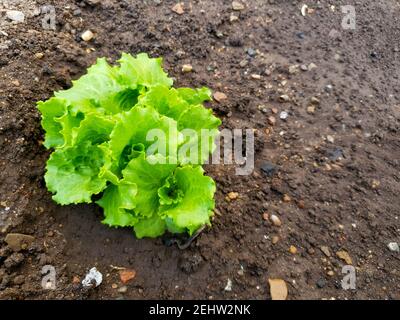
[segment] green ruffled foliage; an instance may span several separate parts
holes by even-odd
[[[135,57],[123,53],[118,66],[112,66],[103,58],[89,68],[87,74],[75,81],[70,89],[56,92],[50,100],[37,102],[42,116],[42,126],[45,131],[44,147],[54,149],[47,163],[45,178],[48,190],[53,193],[53,200],[62,205],[93,202],[93,195],[102,196],[96,203],[103,208],[105,218],[102,222],[112,227],[133,227],[137,237],[158,237],[166,231],[177,233],[187,232],[191,234],[204,225],[209,224],[214,208],[215,182],[209,177],[205,176],[202,166],[215,148],[214,141],[219,132],[218,128],[221,123],[203,103],[211,99],[211,91],[207,88],[194,89],[188,88],[172,88],[173,82],[163,70],[161,58],[150,58],[143,52]],[[208,134],[200,144],[203,129],[207,129]],[[162,132],[149,139],[149,132]]]

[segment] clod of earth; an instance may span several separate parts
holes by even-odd
[[[21,250],[26,250],[32,243],[35,239],[33,236],[23,234],[15,233],[10,233],[5,237],[5,241],[8,245],[13,251],[17,252]]]

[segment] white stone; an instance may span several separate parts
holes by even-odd
[[[94,36],[93,32],[89,30],[86,30],[81,36],[82,39],[86,42],[90,41]]]
[[[94,268],[91,268],[82,281],[82,285],[87,288],[92,286],[94,283],[96,288],[98,286],[102,283],[103,278],[102,274],[95,268],[97,267],[92,267]]]
[[[396,242],[392,242],[388,244],[388,247],[390,251],[395,252],[400,252],[399,244]]]
[[[10,10],[6,12],[6,17],[11,20],[19,23],[22,22],[24,22],[25,18],[25,16],[23,12],[14,10]]]
[[[232,291],[232,283],[231,278],[230,280],[228,277],[227,284],[224,289],[226,291]]]

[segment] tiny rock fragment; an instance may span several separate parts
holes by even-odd
[[[248,60],[246,59],[244,59],[240,61],[239,66],[243,68],[247,66],[248,64]]]
[[[72,280],[72,283],[75,284],[79,284],[80,282],[80,278],[78,276],[74,276]]]
[[[272,300],[286,300],[286,299],[288,295],[288,291],[287,286],[285,281],[281,279],[268,279],[269,284],[270,288],[270,292]]]
[[[255,57],[257,55],[257,51],[252,48],[248,48],[246,51],[249,56],[251,57]]]
[[[393,252],[400,252],[399,244],[396,242],[390,242],[388,245],[389,250]]]
[[[276,244],[279,240],[279,237],[277,236],[273,236],[271,240],[272,244]]]
[[[337,252],[336,253],[337,257],[346,262],[346,264],[351,265],[352,265],[352,260],[350,256],[347,251],[342,250]]]
[[[230,17],[229,21],[232,23],[239,20],[239,17],[233,14],[231,14]]]
[[[229,192],[228,195],[227,195],[230,200],[234,200],[238,198],[239,194],[236,192]]]
[[[264,162],[261,167],[261,171],[265,174],[270,177],[274,176],[277,171],[278,171],[278,167],[274,164],[269,162]]]
[[[291,245],[289,248],[289,252],[292,254],[296,254],[297,252],[297,248],[295,246]]]
[[[303,4],[301,8],[301,12],[302,16],[306,16],[308,7],[306,4]]]
[[[372,182],[371,186],[373,189],[377,189],[380,185],[380,181],[379,181],[375,179],[373,179]]]
[[[252,74],[251,77],[252,79],[259,80],[261,79],[261,75],[257,74]]]
[[[330,135],[329,134],[326,138],[328,142],[333,143],[334,143],[334,137]]]
[[[299,66],[297,65],[292,65],[290,66],[289,66],[288,70],[289,74],[294,74],[298,73],[298,70]]]
[[[291,197],[289,195],[285,194],[284,195],[282,200],[285,202],[290,202],[291,201]]]
[[[173,6],[171,10],[179,15],[182,15],[184,12],[183,3],[177,3],[177,4]]]
[[[274,107],[271,109],[271,111],[273,114],[277,114],[278,113],[278,109]]]
[[[119,273],[121,282],[125,284],[132,280],[136,277],[136,271],[131,269],[127,269],[123,270],[119,270],[121,271]]]
[[[126,293],[128,291],[128,287],[127,286],[123,286],[119,288],[118,291],[120,293]]]
[[[272,215],[271,214],[270,219],[272,222],[274,226],[280,227],[282,224],[282,223],[278,216],[274,215]]]
[[[317,65],[313,63],[310,63],[308,66],[308,70],[312,70],[318,67],[317,66]]]
[[[111,285],[112,289],[117,289],[118,287],[119,286],[115,283],[114,283]]]
[[[300,68],[302,71],[308,71],[308,67],[305,65],[301,65]]]
[[[311,97],[311,98],[310,100],[312,105],[318,105],[320,104],[320,100],[316,97]]]
[[[320,289],[324,288],[326,286],[327,282],[325,278],[321,278],[316,282],[316,286]]]
[[[331,270],[327,272],[327,275],[332,277],[332,275],[333,277],[335,273],[333,273],[335,272]]]
[[[289,96],[287,95],[282,95],[279,97],[279,101],[283,103],[284,102],[288,102],[289,100]]]
[[[233,1],[232,4],[232,9],[236,11],[240,11],[245,9],[244,5],[240,2],[238,1]]]
[[[322,246],[320,247],[321,251],[326,255],[324,256],[330,257],[331,255],[329,248],[330,247],[325,246]]]
[[[93,39],[94,35],[92,31],[90,30],[85,30],[87,31],[83,32],[81,36],[82,40],[85,40],[83,41],[87,42]]]
[[[279,114],[279,118],[282,120],[286,120],[287,119],[289,115],[287,111],[283,111]]]
[[[44,55],[42,52],[39,52],[35,54],[35,58],[40,60],[41,59],[45,56]]]
[[[303,209],[305,208],[305,204],[304,200],[299,200],[297,203],[298,208]]]
[[[10,233],[5,237],[5,241],[8,245],[13,251],[17,252],[23,249],[27,249],[32,243],[35,239],[33,236],[23,234],[15,233]]]
[[[272,116],[269,116],[268,119],[268,123],[272,126],[276,124],[276,118]]]
[[[15,10],[9,10],[7,11],[6,12],[6,16],[8,19],[17,23],[21,23],[24,22],[25,18],[25,16],[23,12]]]
[[[192,71],[193,69],[192,65],[188,64],[184,64],[182,67],[182,72],[184,73],[188,73]]]
[[[95,268],[97,267],[92,267],[86,275],[82,282],[83,287],[89,288],[93,286],[97,287],[101,284],[103,279],[103,275]]]
[[[269,215],[266,211],[264,214],[263,212],[263,216],[262,214],[264,220],[267,221],[269,220]]]
[[[224,290],[230,292],[228,291],[232,291],[232,283],[231,279],[228,278],[227,283],[224,289]]]
[[[92,6],[93,6],[97,5],[101,3],[101,0],[85,0],[86,3]]]
[[[315,106],[311,105],[307,107],[307,113],[312,114],[316,113],[315,112]]]
[[[213,95],[214,99],[218,102],[220,102],[227,99],[227,98],[226,94],[217,91],[217,93],[216,91]]]

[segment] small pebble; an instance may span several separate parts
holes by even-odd
[[[276,123],[276,118],[272,116],[269,116],[268,119],[268,123],[272,126],[274,126]]]
[[[6,16],[8,19],[17,23],[21,23],[24,22],[25,18],[25,16],[23,12],[15,10],[8,10],[10,11],[6,11]]]
[[[237,1],[233,1],[232,4],[232,9],[236,11],[240,11],[245,9],[244,5],[241,3]]]
[[[326,255],[324,256],[330,257],[331,255],[329,248],[326,246],[322,246],[320,247],[321,251]]]
[[[228,291],[232,291],[232,281],[229,279],[228,278],[227,283],[224,289],[224,290],[230,292]]]
[[[393,252],[400,252],[399,244],[396,242],[390,242],[388,245],[389,250]]]
[[[319,99],[315,97],[311,97],[311,99],[310,100],[312,105],[319,105],[320,104],[320,100]]]
[[[272,222],[274,226],[280,227],[282,224],[282,223],[278,216],[274,215],[272,215],[271,214],[270,219]]]
[[[41,59],[44,57],[44,54],[40,52],[35,54],[35,58],[40,60]]]
[[[236,192],[229,192],[228,195],[227,195],[230,200],[234,200],[238,198],[239,196],[240,195]]]
[[[183,4],[182,3],[178,3],[172,7],[171,10],[179,15],[182,15],[184,12]]]
[[[276,244],[279,240],[279,237],[277,236],[273,236],[271,242],[272,240],[272,244]]]
[[[308,71],[308,67],[305,65],[301,65],[300,68],[302,71]]]
[[[313,63],[310,63],[308,66],[308,70],[312,70],[318,67],[317,66],[317,65]]]
[[[227,98],[226,94],[217,91],[217,93],[216,91],[213,95],[214,99],[218,102],[220,102],[227,99]]]
[[[317,282],[317,284],[316,282],[317,287],[321,289],[325,287],[327,282],[326,279],[322,278],[320,278]]]
[[[282,198],[283,202],[290,202],[291,201],[291,197],[289,195],[285,194],[284,193],[283,200]]]
[[[87,29],[84,33],[83,32],[81,36],[82,40],[85,40],[83,41],[87,42],[93,39],[94,35],[92,31],[88,30]]]
[[[249,47],[246,51],[249,56],[251,57],[255,57],[257,53],[256,52],[254,49],[250,48]]]
[[[119,288],[118,291],[120,293],[126,293],[128,290],[127,286],[123,286]]]
[[[240,61],[239,66],[243,68],[247,66],[248,64],[248,60],[246,59],[242,59],[244,60]]]
[[[230,17],[229,21],[232,23],[239,20],[239,17],[233,14],[231,14]]]
[[[182,71],[183,73],[187,73],[192,72],[193,68],[192,65],[188,64],[184,64],[182,67]]]
[[[296,254],[297,252],[297,248],[295,246],[291,245],[289,249],[289,252],[292,254]]]
[[[286,120],[288,117],[288,112],[286,111],[282,111],[279,116],[281,120]]]
[[[288,95],[282,95],[279,97],[279,101],[283,103],[284,102],[288,102],[290,100]]]
[[[307,107],[307,113],[312,114],[316,113],[315,112],[315,106],[311,105]]]

